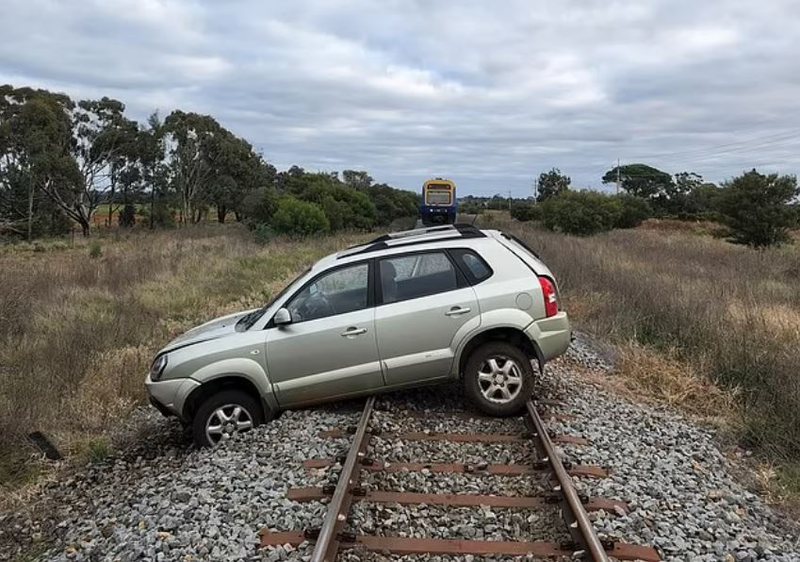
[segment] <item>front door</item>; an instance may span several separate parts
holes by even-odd
[[[370,295],[370,266],[368,261],[327,272],[313,280],[288,301],[286,306],[293,320],[289,324],[268,329],[267,344],[267,366],[280,406],[295,406],[366,393],[380,388],[383,383],[375,335],[374,309]]]
[[[480,313],[475,291],[465,282],[444,251],[430,251],[379,259],[379,302],[376,307],[375,323],[378,345],[387,386],[397,386],[447,377],[451,370],[455,352],[453,343],[457,332],[473,330],[480,324]]]

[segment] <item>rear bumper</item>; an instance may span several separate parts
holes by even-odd
[[[192,391],[200,385],[200,383],[190,378],[171,379],[160,381],[153,381],[148,373],[145,384],[149,397],[150,403],[160,411],[164,416],[176,416],[183,419],[183,407],[186,399]]]
[[[530,324],[525,330],[526,334],[537,346],[542,355],[541,359],[545,362],[550,360],[564,353],[569,346],[571,339],[571,330],[567,314],[561,310],[559,313],[552,317],[535,321]]]

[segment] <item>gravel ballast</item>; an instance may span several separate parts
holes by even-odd
[[[138,435],[118,455],[103,462],[63,472],[64,476],[41,491],[40,509],[0,514],[0,532],[17,535],[22,548],[34,532],[53,538],[46,550],[32,553],[41,560],[303,560],[311,553],[309,543],[295,548],[256,549],[260,528],[285,531],[319,527],[325,514],[324,502],[295,503],[285,498],[288,488],[335,483],[338,467],[308,471],[301,466],[304,459],[331,457],[345,453],[351,438],[327,439],[319,436],[320,430],[353,426],[359,418],[361,402],[348,403],[286,413],[262,427],[212,450],[191,450],[178,426],[149,409],[138,412],[134,419]],[[656,547],[666,560],[745,562],[757,560],[800,561],[800,536],[797,528],[736,480],[734,466],[717,446],[713,430],[699,426],[670,410],[630,402],[587,382],[586,370],[612,377],[613,356],[580,335],[565,358],[552,362],[536,393],[561,402],[563,406],[547,405],[546,414],[570,414],[566,417],[543,416],[552,431],[587,438],[589,446],[560,446],[570,461],[608,466],[612,472],[608,479],[576,479],[576,486],[590,495],[623,500],[633,509],[628,515],[594,513],[590,515],[602,536]],[[371,439],[369,457],[391,462],[529,463],[536,455],[528,443],[485,444],[406,440],[400,444],[386,432],[491,433],[518,434],[527,431],[521,419],[490,419],[473,413],[456,385],[386,395],[378,400],[374,424],[383,434]],[[565,540],[567,535],[554,508],[539,511],[386,504],[354,503],[348,530],[381,535],[498,540]],[[549,486],[544,475],[510,477],[422,472],[387,473],[362,471],[362,484],[366,489],[440,493],[538,495]],[[466,556],[397,556],[347,551],[340,560],[428,560],[466,562],[480,559]],[[19,554],[0,550],[0,560]]]
[[[636,404],[587,384],[579,374],[580,368],[613,376],[609,354],[580,333],[565,359],[551,363],[542,387],[548,395],[565,403],[564,407],[547,407],[552,414],[565,413],[574,416],[565,421],[552,418],[545,422],[555,431],[581,436],[591,441],[587,447],[563,446],[571,461],[604,465],[612,469],[611,478],[597,480],[577,479],[577,487],[591,495],[623,500],[633,509],[629,515],[618,517],[602,513],[592,514],[596,530],[602,535],[655,546],[667,560],[708,561],[800,560],[800,532],[798,525],[771,508],[736,480],[731,462],[719,449],[712,429],[701,427],[669,409]]]

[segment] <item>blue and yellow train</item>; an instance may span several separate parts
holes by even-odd
[[[454,182],[450,180],[438,178],[428,180],[423,184],[422,191],[422,204],[420,208],[420,215],[423,225],[427,226],[438,224],[454,224],[456,220],[457,209],[456,186]]]

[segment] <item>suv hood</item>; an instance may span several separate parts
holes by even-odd
[[[236,324],[241,318],[258,309],[253,309],[239,312],[217,318],[191,329],[174,339],[161,350],[161,353],[173,351],[177,349],[203,342],[218,339],[232,334],[236,332]]]

